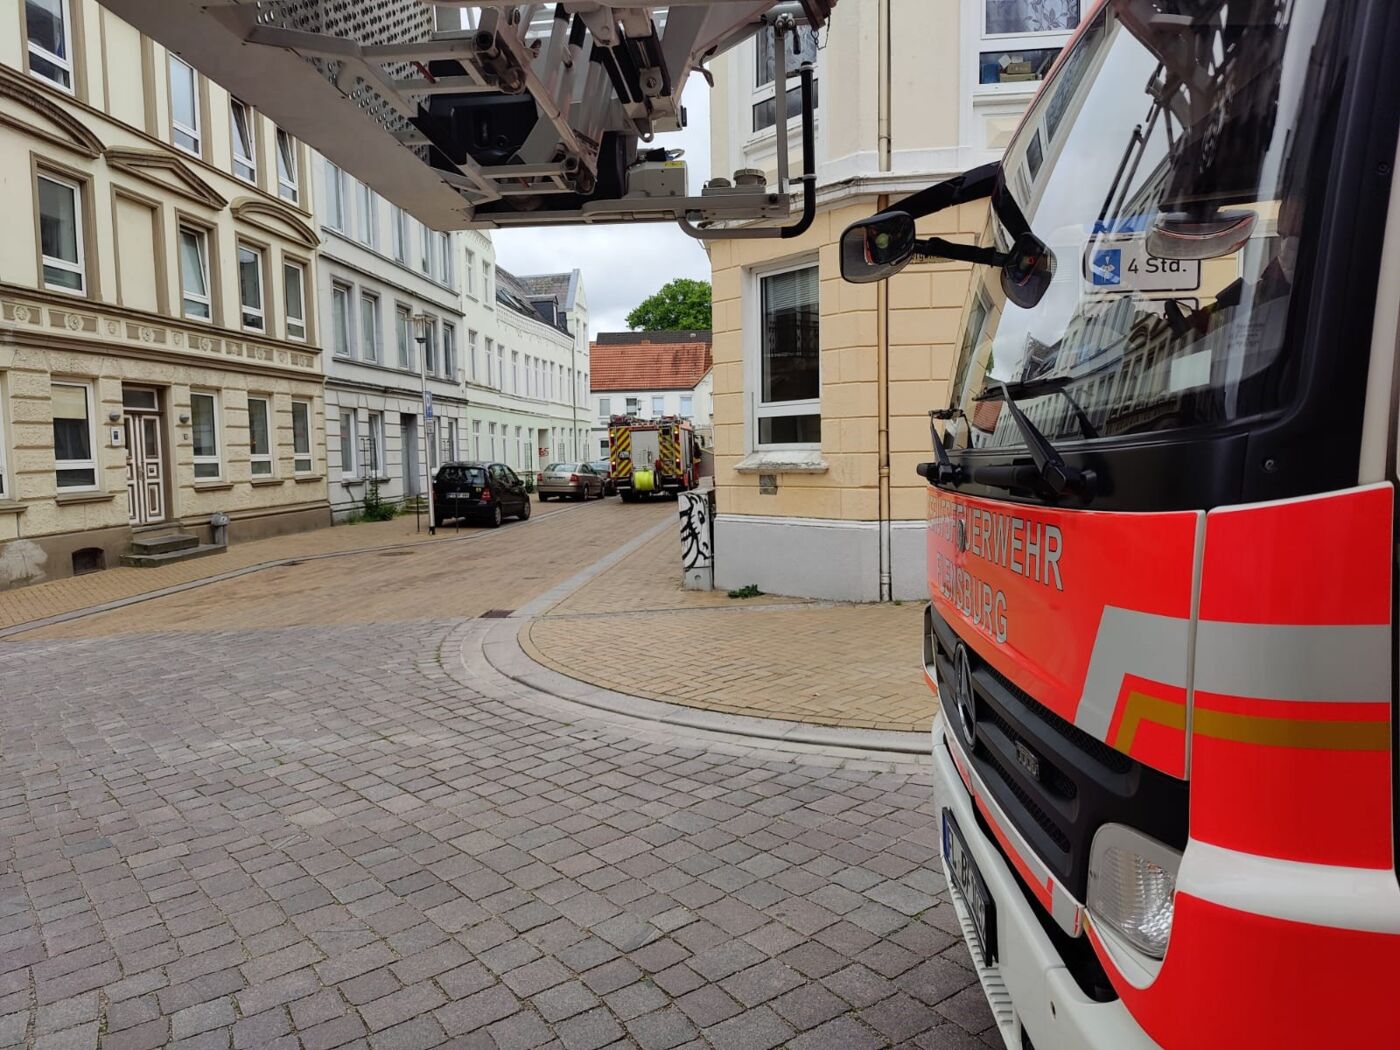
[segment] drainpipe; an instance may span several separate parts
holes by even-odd
[[[889,282],[880,282],[877,286],[878,517],[879,529],[879,599],[890,602],[893,598],[892,575],[892,510],[889,387]],[[892,137],[891,0],[879,0],[878,21],[879,90],[878,95],[878,141],[880,173],[885,174],[892,172]],[[877,210],[882,211],[890,205],[890,196],[883,194],[879,197]]]

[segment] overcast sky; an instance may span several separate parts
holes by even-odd
[[[499,231],[493,233],[499,265],[518,275],[581,270],[590,314],[591,337],[599,332],[626,330],[625,317],[636,305],[676,276],[710,280],[709,260],[701,246],[672,223],[641,223],[633,224]],[[689,168],[690,192],[695,195],[709,176],[709,88],[697,75],[687,86],[683,98],[690,124],[684,132],[657,136],[655,145],[683,149]]]

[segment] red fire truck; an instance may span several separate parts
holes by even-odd
[[[1090,6],[1000,162],[935,186],[846,231],[841,264],[848,280],[874,281],[934,258],[975,264],[948,407],[932,413],[933,460],[919,470],[930,481],[925,673],[942,698],[933,738],[944,865],[956,909],[1001,1032],[1009,1049],[1400,1047],[1400,883],[1397,879],[1396,606],[1397,319],[1400,315],[1400,193],[1392,193],[1400,116],[1400,5],[1390,0],[1110,0]],[[977,246],[920,237],[917,220],[942,208],[986,200],[989,223]]]

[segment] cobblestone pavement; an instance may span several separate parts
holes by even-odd
[[[392,584],[357,569],[295,601],[296,616],[276,616],[296,594],[267,599],[262,612],[283,627],[238,622],[221,593],[257,578],[211,585],[172,630],[162,599],[0,645],[0,1046],[134,1050],[158,1046],[327,1050],[333,1047],[714,1047],[722,1049],[913,1046],[956,1050],[997,1044],[936,866],[936,808],[926,763],[810,748],[776,747],[594,714],[492,674],[476,652],[489,619],[407,618],[408,602],[389,601]],[[515,535],[516,558],[537,568],[539,592],[580,567],[552,529],[534,526]],[[512,583],[444,546],[418,553],[492,609]],[[609,511],[600,505],[576,516],[575,536]],[[149,626],[115,633],[103,623],[123,617]]]
[[[748,600],[730,599],[725,592],[685,592],[678,581],[679,536],[667,533],[651,541],[624,562],[599,576],[524,628],[521,643],[534,659],[548,667],[604,688],[719,712],[746,714],[850,728],[927,732],[938,706],[918,670],[922,604],[848,605],[797,601],[768,595]],[[619,639],[624,640],[622,658],[599,658],[599,654],[617,653]],[[629,654],[652,654],[646,661]]]

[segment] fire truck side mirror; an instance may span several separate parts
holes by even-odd
[[[872,283],[887,279],[902,270],[914,256],[917,238],[914,218],[904,212],[889,211],[855,222],[844,231],[841,239],[840,256],[842,277],[846,282],[859,284]]]

